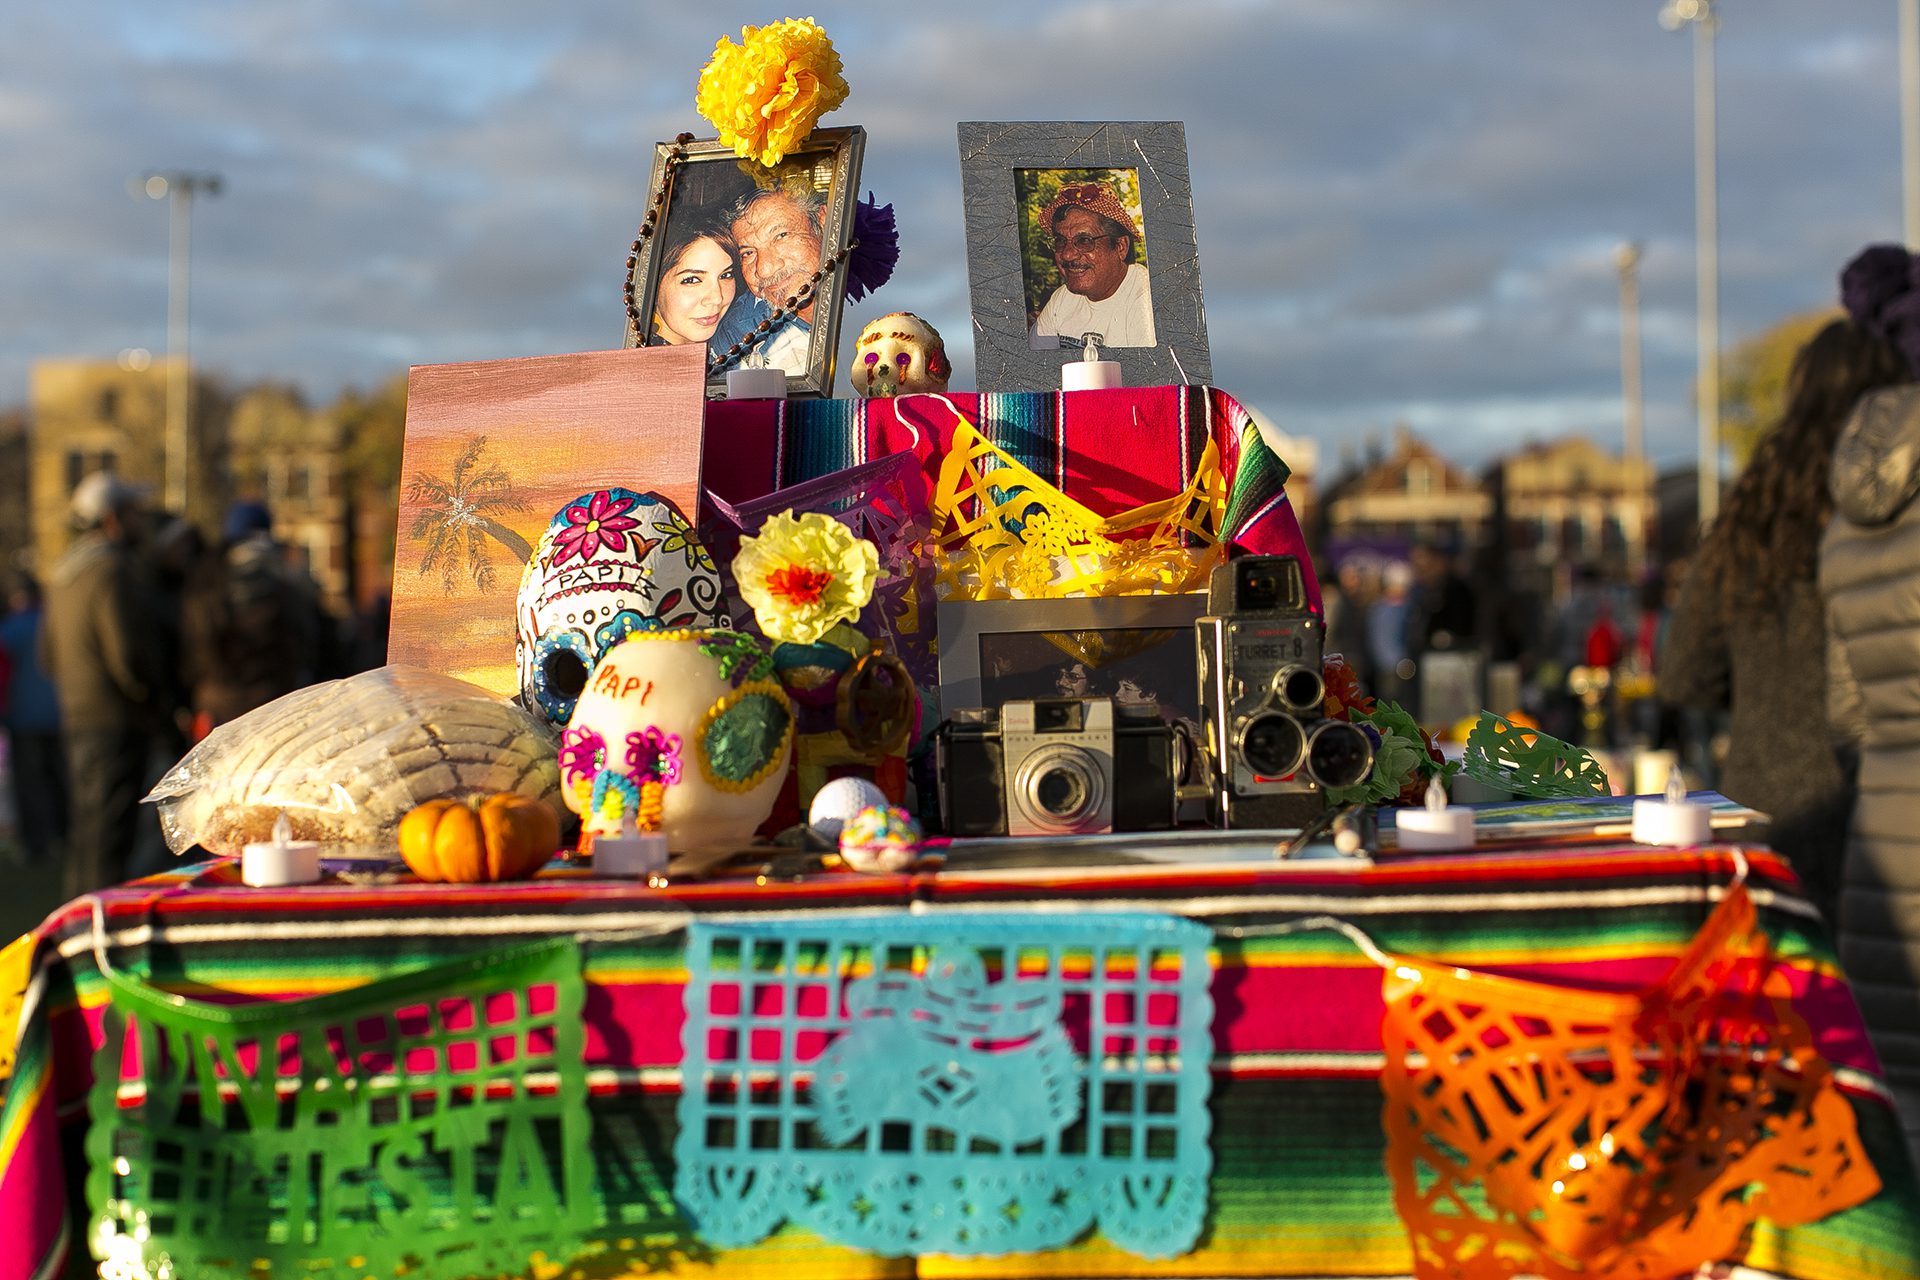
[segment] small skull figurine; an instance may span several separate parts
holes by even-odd
[[[945,391],[952,371],[941,337],[934,328],[912,313],[896,312],[881,317],[868,324],[857,339],[851,378],[856,391],[865,397],[876,398]]]

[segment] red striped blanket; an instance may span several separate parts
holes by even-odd
[[[961,1275],[1389,1276],[1407,1274],[1411,1260],[1381,1158],[1381,971],[1338,934],[1273,935],[1274,924],[1326,913],[1357,923],[1385,949],[1481,969],[1611,989],[1635,989],[1660,976],[1699,926],[1733,869],[1727,853],[1596,849],[1406,858],[1370,866],[1304,863],[1204,869],[1174,866],[683,883],[659,892],[555,867],[531,882],[498,886],[324,885],[284,892],[238,888],[230,866],[214,865],[118,888],[102,895],[113,962],[161,988],[234,1003],[301,999],[525,940],[575,935],[585,956],[585,1051],[601,1219],[592,1233],[599,1276],[677,1269],[732,1276]],[[1214,930],[1214,1156],[1209,1221],[1193,1254],[1156,1265],[1096,1242],[1037,1256],[873,1259],[786,1228],[756,1248],[713,1255],[679,1217],[670,1196],[685,927],[692,916],[793,912],[884,913],[915,911],[1155,911],[1203,922]],[[63,1250],[79,1248],[84,1217],[69,1192],[86,1120],[85,1101],[107,993],[95,964],[91,914],[78,904],[51,917],[40,933],[15,1072],[0,1109],[0,1280],[48,1274]],[[1751,884],[1802,1014],[1839,1075],[1885,1188],[1873,1201],[1806,1227],[1757,1229],[1739,1260],[1755,1274],[1823,1280],[1920,1275],[1920,1196],[1856,1011],[1822,927],[1779,858],[1754,852]]]

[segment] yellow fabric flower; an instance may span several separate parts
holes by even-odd
[[[784,20],[760,27],[743,26],[740,46],[722,36],[699,79],[695,105],[699,113],[717,127],[720,140],[744,158],[772,167],[809,135],[819,117],[839,106],[849,93],[838,54],[823,29],[810,18]]]
[[[743,538],[732,568],[741,595],[753,609],[763,634],[775,642],[814,644],[837,623],[854,621],[873,595],[878,573],[878,548],[828,516],[811,512],[796,518],[789,511],[770,517],[756,537]]]

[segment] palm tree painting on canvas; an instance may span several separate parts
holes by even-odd
[[[413,368],[410,375],[388,660],[454,674],[507,696],[516,692],[513,603],[524,565],[556,511],[581,494],[613,486],[658,492],[691,516],[697,509],[705,372],[698,346],[683,345]]]
[[[485,459],[487,440],[483,434],[470,437],[453,464],[449,478],[418,472],[406,477],[406,490],[416,510],[407,537],[424,544],[418,572],[424,577],[437,571],[445,593],[452,594],[460,577],[468,576],[481,591],[491,590],[498,580],[491,552],[504,547],[514,568],[523,565],[533,552],[527,540],[496,518],[526,509],[526,501],[516,494],[511,478],[500,466]]]

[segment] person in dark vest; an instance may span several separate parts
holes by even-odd
[[[80,534],[49,574],[41,643],[41,660],[56,689],[67,751],[71,809],[64,887],[71,897],[124,881],[137,838],[140,799],[151,746],[168,716],[160,691],[166,682],[157,647],[143,641],[157,605],[139,549],[149,527],[144,492],[104,470],[85,477],[74,491],[70,510]]]
[[[1855,401],[1834,446],[1827,488],[1834,510],[1820,537],[1817,576],[1827,630],[1827,719],[1833,733],[1859,750],[1857,789],[1839,874],[1837,950],[1916,1162],[1920,1164],[1920,768],[1920,613],[1920,403],[1920,258],[1900,245],[1871,245],[1850,262],[1840,277],[1845,323],[1881,349],[1892,368],[1880,386]],[[1768,726],[1776,738],[1805,740],[1813,726],[1781,719]]]
[[[223,527],[223,551],[199,568],[188,583],[183,601],[182,638],[184,674],[192,699],[195,738],[266,703],[313,682],[319,675],[325,619],[311,580],[288,564],[281,546],[273,539],[271,515],[264,504],[240,501],[230,509]]]

